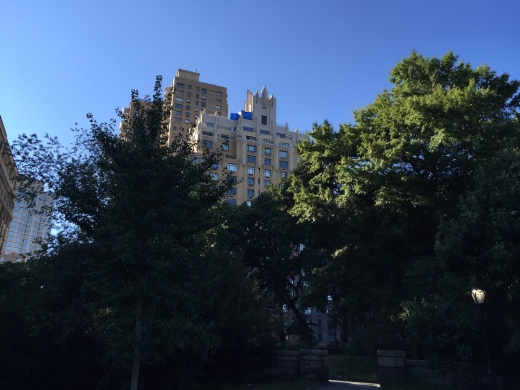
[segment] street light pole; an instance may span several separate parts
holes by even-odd
[[[486,294],[484,290],[477,289],[473,289],[471,293],[473,299],[477,305],[481,322],[482,331],[484,342],[487,361],[487,376],[492,379],[492,383],[495,390],[498,390],[498,387],[495,374],[492,365],[491,360],[488,340],[485,323],[484,317],[483,306]]]

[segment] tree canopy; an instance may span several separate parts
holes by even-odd
[[[429,282],[427,277],[410,271],[419,259],[435,257],[434,245],[440,221],[456,218],[459,212],[457,206],[459,198],[473,187],[472,178],[478,168],[488,163],[497,152],[510,148],[517,148],[520,140],[519,111],[520,106],[519,81],[510,79],[507,74],[499,75],[487,66],[472,67],[450,52],[440,58],[427,58],[413,51],[410,56],[396,65],[389,74],[392,88],[379,94],[374,102],[354,112],[354,123],[340,125],[338,132],[327,122],[313,127],[311,138],[300,143],[301,164],[290,177],[288,191],[293,194],[295,203],[290,212],[302,223],[308,223],[316,237],[324,236],[323,226],[327,224],[328,245],[322,245],[324,256],[323,265],[315,271],[318,276],[311,285],[316,294],[333,294],[336,303],[344,312],[365,318],[365,325],[373,324],[375,328],[392,328],[391,332],[401,341],[404,330],[400,321],[388,321],[389,318],[397,318],[403,299],[422,295],[420,285]]]
[[[22,313],[17,316],[32,337],[51,348],[55,342],[61,348],[48,360],[50,365],[65,361],[71,353],[91,343],[84,353],[65,365],[71,372],[94,366],[93,374],[83,385],[87,388],[137,387],[140,378],[141,388],[159,388],[165,384],[182,387],[194,381],[211,354],[223,349],[242,348],[252,341],[267,318],[253,283],[244,278],[245,268],[215,249],[216,232],[221,223],[221,201],[228,187],[227,180],[214,181],[210,168],[219,161],[219,153],[205,150],[199,164],[194,161],[194,144],[186,133],[167,143],[170,96],[162,97],[161,81],[158,77],[153,96],[142,99],[133,91],[131,117],[123,116],[120,134],[116,131],[115,122],[99,123],[89,114],[91,128],[79,131],[76,145],[70,150],[62,149],[54,138],[47,145],[33,136],[23,136],[13,148],[20,172],[29,178],[42,181],[53,191],[59,232],[37,260],[23,265],[16,288],[12,289],[14,266],[0,267],[3,300],[7,303],[14,293],[26,297]],[[26,366],[26,372],[44,369],[36,364]],[[57,387],[61,378],[47,376]]]

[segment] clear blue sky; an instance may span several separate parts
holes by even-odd
[[[520,79],[520,0],[504,0],[320,0],[175,0],[121,1],[117,0],[47,1],[4,0],[1,5],[0,40],[0,111],[11,143],[20,133],[54,134],[67,143],[71,140],[70,128],[77,122],[81,126],[88,126],[85,114],[91,111],[99,122],[115,117],[114,108],[128,105],[131,89],[138,89],[142,95],[151,93],[156,74],[164,76],[164,85],[169,85],[178,68],[200,71],[202,81],[227,86],[230,112],[241,110],[247,89],[260,90],[264,85],[278,100],[278,122],[288,122],[291,129],[309,130],[313,123],[329,119],[334,126],[352,120],[352,111],[373,101],[378,93],[388,86],[388,71],[414,49],[426,56],[441,56],[450,49],[474,66],[486,63],[499,73],[507,72],[514,78]]]

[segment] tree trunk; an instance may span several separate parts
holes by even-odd
[[[140,363],[141,353],[139,347],[141,340],[141,324],[142,302],[142,298],[139,296],[136,301],[135,339],[135,344],[133,364],[131,380],[131,390],[138,390],[138,384],[140,368]]]
[[[284,347],[285,345],[285,332],[284,319],[283,304],[279,304],[279,309],[280,327],[281,327],[280,330],[279,335],[281,347]]]
[[[293,299],[289,299],[289,304],[291,309],[295,315],[298,321],[300,331],[301,335],[303,341],[311,341],[312,339],[312,335],[308,325],[305,319],[298,308],[297,309],[296,304]]]

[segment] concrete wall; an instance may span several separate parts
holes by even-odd
[[[477,365],[465,363],[460,363],[457,368],[457,372],[453,373],[444,373],[433,369],[427,360],[418,360],[406,359],[406,353],[402,351],[378,350],[379,379],[382,384],[398,380],[414,380],[459,389],[485,390],[490,389],[495,389],[495,379],[498,390],[520,390],[520,377],[508,377],[497,375],[496,378],[486,375],[486,367]]]
[[[241,378],[246,381],[257,382],[268,380],[279,379],[293,380],[298,379],[317,380],[321,382],[328,382],[329,375],[328,356],[328,351],[320,349],[302,349],[298,351],[278,350],[261,351],[255,354],[251,354],[241,360]]]

